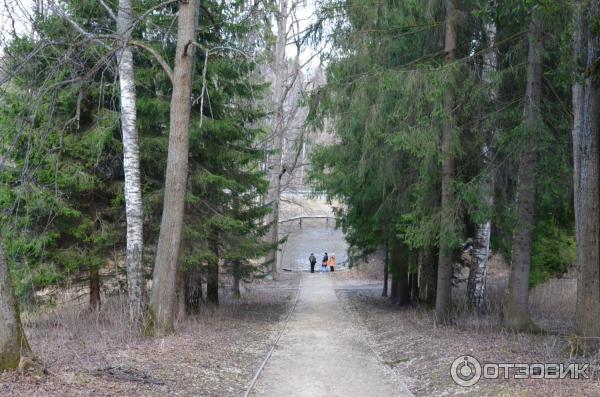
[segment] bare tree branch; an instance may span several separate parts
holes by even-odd
[[[95,35],[90,33],[85,30],[76,22],[59,7],[56,6],[54,2],[50,1],[49,5],[51,9],[73,26],[75,30],[83,36],[90,39],[99,44],[105,48],[110,50],[112,48],[108,44],[99,39],[100,35]],[[113,35],[102,35],[102,37],[106,37],[117,38]]]
[[[129,44],[136,46],[145,50],[153,56],[163,69],[167,75],[172,84],[173,82],[173,72],[171,68],[164,58],[152,47],[142,42],[135,40],[129,40]]]
[[[105,9],[110,16],[114,21],[117,21],[117,17],[112,10],[105,2],[104,0],[98,0],[100,3]]]

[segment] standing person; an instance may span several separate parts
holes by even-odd
[[[330,270],[332,272],[334,272],[335,259],[335,255],[333,252],[329,260],[329,264]]]
[[[328,255],[326,251],[322,260],[322,266],[321,271],[322,273],[327,271],[328,257]]]
[[[311,253],[309,257],[310,268],[310,272],[313,273],[314,273],[314,270],[316,263],[317,260],[314,254],[315,253]]]

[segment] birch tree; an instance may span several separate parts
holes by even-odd
[[[136,126],[136,94],[132,48],[126,45],[135,21],[131,0],[120,0],[117,18],[117,33],[120,40],[121,51],[118,55],[118,65],[120,93],[121,127],[123,139],[123,160],[127,230],[126,243],[126,260],[128,291],[131,318],[136,320],[140,319],[144,309],[145,287],[145,281],[142,258],[143,254],[143,210],[138,132]]]
[[[523,121],[526,137],[520,156],[517,186],[516,208],[517,224],[514,230],[512,240],[512,259],[504,324],[506,328],[517,331],[528,331],[535,330],[535,326],[530,318],[529,309],[529,278],[531,262],[535,204],[535,193],[536,171],[538,161],[537,136],[543,126],[541,110],[543,71],[542,60],[543,56],[542,25],[538,12],[534,11],[529,27],[528,38],[527,81],[524,104]]]
[[[189,131],[191,108],[194,55],[195,49],[194,42],[197,23],[199,2],[196,0],[180,3],[178,19],[177,42],[173,75],[173,89],[171,98],[169,139],[163,210],[153,277],[153,286],[151,300],[151,312],[154,330],[149,330],[160,336],[174,332],[174,320],[176,304],[177,266],[181,240],[188,169]]]
[[[472,260],[467,288],[468,302],[474,308],[480,309],[485,300],[485,294],[488,263],[490,251],[491,221],[488,215],[486,220],[476,225],[476,230],[473,242]],[[483,62],[481,75],[483,83],[488,87],[492,104],[496,101],[497,91],[493,84],[493,76],[497,69],[498,57],[495,47],[495,42],[497,29],[495,21],[490,18],[484,24],[484,31],[486,36],[488,49],[483,54]],[[494,176],[491,167],[493,152],[494,129],[484,131],[484,143],[481,149],[483,160],[483,187],[482,191],[484,204],[486,205],[486,212],[490,214],[494,203]],[[496,6],[495,0],[491,0],[490,5],[492,9]]]
[[[600,130],[600,88],[597,78],[596,67],[599,61],[600,35],[591,29],[591,22],[598,18],[600,4],[598,0],[579,0],[575,2],[574,19],[573,52],[576,70],[572,87],[573,112],[574,114],[573,129],[574,187],[574,201],[577,247],[576,266],[578,271],[577,286],[576,333],[581,339],[578,347],[585,353],[592,352],[598,349],[600,334],[600,237],[599,179],[600,177],[599,166],[598,142]]]

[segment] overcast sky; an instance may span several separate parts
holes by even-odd
[[[12,37],[15,32],[18,36],[30,34],[30,20],[31,12],[33,8],[34,0],[0,0],[0,55],[6,41]],[[314,15],[316,0],[304,0],[299,3],[296,8],[296,16],[299,21],[299,30],[304,31],[310,24]],[[303,50],[300,57],[301,64],[305,62],[315,54],[315,49],[306,47]],[[290,44],[287,49],[288,57],[294,57],[296,53],[296,48],[294,44]],[[309,69],[315,68],[319,63],[319,57],[317,56],[310,62]],[[291,3],[297,0],[290,0]]]
[[[33,0],[0,0],[0,46],[2,46],[6,39],[12,36],[15,32],[19,35],[29,34],[29,18],[32,8]]]

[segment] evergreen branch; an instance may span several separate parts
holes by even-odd
[[[106,49],[110,50],[111,48],[110,46],[100,39],[100,37],[104,37],[115,38],[115,35],[96,35],[88,32],[84,29],[75,21],[69,16],[59,7],[56,6],[54,2],[50,2],[51,9],[55,12],[71,25],[75,30],[83,36],[93,41],[102,46]]]

